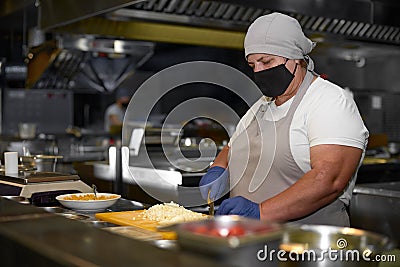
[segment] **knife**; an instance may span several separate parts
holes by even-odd
[[[211,188],[208,192],[207,203],[209,206],[209,214],[210,216],[214,216],[214,203],[210,198],[210,196]]]

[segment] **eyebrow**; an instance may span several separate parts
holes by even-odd
[[[268,55],[264,55],[262,56],[261,56],[254,61],[257,62],[258,62],[266,58],[267,59],[270,57]],[[255,62],[251,61],[252,62],[247,61],[249,65],[250,64],[253,64]]]

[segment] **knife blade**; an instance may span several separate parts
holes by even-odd
[[[208,192],[207,203],[209,206],[209,214],[210,216],[214,216],[214,203],[210,198],[210,196],[211,188]]]

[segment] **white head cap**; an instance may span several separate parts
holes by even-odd
[[[244,42],[245,53],[246,59],[249,54],[259,53],[270,54],[284,57],[290,59],[307,59],[309,65],[308,69],[313,70],[313,64],[311,59],[307,56],[317,44],[305,36],[299,23],[297,20],[289,16],[279,13],[272,13],[258,18],[249,26]]]

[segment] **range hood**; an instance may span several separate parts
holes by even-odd
[[[69,88],[74,81],[73,77],[85,75],[81,80],[87,81],[90,87],[103,92],[111,92],[129,75],[152,55],[154,46],[158,42],[218,47],[233,49],[243,49],[243,41],[246,29],[252,21],[261,15],[277,11],[287,14],[297,19],[309,37],[315,41],[325,44],[317,46],[320,51],[328,47],[331,51],[335,46],[342,50],[353,49],[353,52],[344,51],[344,58],[353,60],[354,48],[362,47],[364,53],[377,55],[377,51],[392,51],[397,49],[400,44],[400,2],[388,0],[271,0],[266,1],[254,0],[241,1],[237,0],[129,0],[6,0],[0,6],[4,8],[1,16],[23,9],[30,10],[34,9],[38,18],[36,28],[56,37],[60,46],[51,48],[48,58],[54,63],[43,72],[30,77],[28,68],[28,85],[39,88]],[[371,54],[367,47],[371,47],[375,52]],[[112,63],[118,63],[113,70]],[[51,80],[47,77],[59,77]]]
[[[260,15],[278,11],[288,14],[298,19],[304,30],[312,36],[328,36],[353,40],[396,45],[400,45],[400,5],[399,1],[379,0],[272,0],[265,1],[253,0],[240,1],[236,0],[216,0],[212,1],[194,0],[149,0],[145,1],[101,0],[80,1],[76,0],[41,0],[41,26],[47,31],[75,33],[79,34],[88,33],[104,36],[117,35],[131,39],[140,38],[146,38],[145,34],[137,34],[137,31],[145,31],[146,27],[153,30],[153,26],[158,31],[181,30],[185,38],[171,36],[166,39],[162,33],[158,41],[148,32],[152,41],[183,42],[197,42],[202,45],[230,46],[228,45],[219,45],[221,40],[226,40],[222,43],[235,42],[231,47],[240,48],[243,34],[250,23]],[[204,35],[199,29],[207,29],[213,36],[223,35],[215,43],[207,44],[196,38],[196,34]],[[194,31],[190,34],[184,32],[188,27]]]
[[[105,38],[91,35],[79,36],[64,34],[63,36],[59,36],[57,42],[57,47],[47,47],[47,43],[38,47],[32,48],[28,56],[28,71],[27,88],[49,89],[91,88],[103,93],[111,93],[123,83],[125,79],[134,74],[136,70],[150,58],[152,57],[154,49],[154,42],[148,42],[109,38]],[[43,54],[45,50],[51,50],[51,55],[47,59],[43,59]],[[46,68],[42,71],[37,71],[41,66]]]

